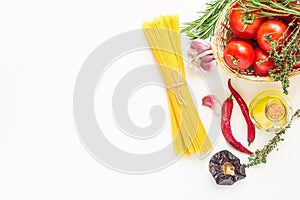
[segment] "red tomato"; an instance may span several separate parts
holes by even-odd
[[[256,47],[256,45],[254,41],[249,39],[245,39],[234,36],[234,37],[231,38],[227,43],[227,44],[233,41],[236,41],[241,40],[246,42],[251,45],[251,46],[254,50]]]
[[[259,48],[255,49],[255,60],[253,65],[254,69],[256,75],[261,76],[268,76],[269,74],[269,70],[274,69],[275,67],[273,59],[269,58],[269,54],[265,51],[262,49],[258,47]],[[256,63],[258,62],[262,62],[260,61],[264,61],[260,64]]]
[[[254,12],[249,13],[245,13],[245,11],[241,10],[242,8],[240,5],[236,4],[231,10],[229,18],[230,27],[234,34],[238,36],[239,37],[246,39],[251,39],[256,37],[256,34],[259,27],[262,23],[266,21],[266,18],[257,18]]]
[[[282,36],[284,32],[286,34],[285,38],[287,38],[291,32],[288,28],[287,25],[280,21],[276,20],[270,20],[265,22],[259,27],[259,28],[257,32],[257,40],[260,47],[266,51],[270,51],[271,50],[270,43],[275,40],[276,41],[278,41]],[[276,50],[280,50],[280,45],[279,47],[278,45]]]
[[[248,68],[253,64],[255,56],[254,51],[254,50],[251,46],[251,45],[244,41],[238,40],[237,41],[233,41],[229,43],[228,44],[225,48],[224,53],[224,59],[227,64],[233,69],[238,69],[243,70]]]
[[[295,69],[299,69],[300,67],[300,55],[298,52],[297,57],[297,58],[296,65],[292,67]]]
[[[296,63],[296,65],[292,67],[295,69],[299,69],[300,67],[300,60]]]
[[[300,5],[300,1],[294,1],[289,3],[292,5],[298,5],[296,4]]]

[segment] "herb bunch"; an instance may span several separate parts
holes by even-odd
[[[190,22],[183,23],[184,27],[180,31],[187,34],[186,35],[192,39],[198,39],[196,38],[207,39],[211,39],[211,38],[214,34],[214,29],[215,31],[217,21],[220,13],[226,6],[232,0],[214,0],[206,4],[206,10],[199,12],[200,16],[197,20]]]
[[[289,76],[298,59],[297,56],[298,52],[300,52],[300,24],[296,24],[296,26],[292,31],[290,35],[286,38],[284,33],[277,43],[276,41],[271,41],[271,50],[269,53],[270,57],[274,60],[274,63],[276,67],[274,70],[270,70],[269,73],[271,77],[272,77],[274,81],[280,81],[282,85],[283,91],[286,94],[288,94],[288,90],[287,90],[290,85]],[[280,47],[280,51],[276,50],[279,45]],[[289,28],[294,25],[293,23],[288,26],[290,27]]]
[[[295,4],[291,4],[295,2],[295,0],[276,0],[278,1],[270,0],[247,0],[249,1],[241,0],[237,0],[237,4],[238,2],[243,7],[247,8],[248,12],[256,11],[258,15],[262,16],[263,17],[282,16],[286,16],[291,15],[300,16],[300,10],[299,5]]]
[[[268,155],[276,148],[277,148],[279,142],[285,140],[282,137],[291,126],[293,120],[300,118],[300,109],[295,112],[295,113],[292,117],[291,121],[290,122],[284,129],[277,133],[275,135],[269,142],[268,144],[267,144],[261,149],[256,150],[254,154],[253,154],[248,157],[249,163],[245,165],[247,168],[261,164],[266,163]]]

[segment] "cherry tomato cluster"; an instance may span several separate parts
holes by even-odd
[[[229,20],[230,28],[235,35],[228,41],[224,51],[224,59],[228,66],[229,66],[233,69],[240,70],[244,70],[252,67],[257,76],[269,76],[269,70],[273,69],[276,67],[273,60],[269,55],[271,48],[271,42],[275,40],[279,44],[283,41],[290,35],[291,31],[288,25],[292,22],[295,24],[300,23],[300,18],[296,18],[292,15],[283,17],[271,18],[258,16],[257,12],[254,11],[250,12],[246,12],[240,5],[236,4],[231,10],[229,16]],[[300,59],[294,67],[295,68],[300,68]],[[280,51],[281,49],[280,45],[277,45],[276,51]],[[296,1],[291,3],[297,3]]]

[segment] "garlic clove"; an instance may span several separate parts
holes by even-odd
[[[210,71],[215,68],[216,64],[214,60],[210,62],[201,62],[200,67],[205,71]]]
[[[206,55],[200,58],[202,62],[210,62],[214,60],[215,59],[213,54],[210,54]]]
[[[211,47],[210,43],[204,40],[198,39],[194,40],[193,40],[190,45],[190,48],[197,50],[198,53],[202,53],[203,52],[211,49]]]
[[[205,106],[206,106],[210,108],[218,115],[220,115],[221,111],[221,103],[217,96],[213,95],[208,95],[202,98],[202,105]]]

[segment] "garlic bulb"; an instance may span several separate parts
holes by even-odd
[[[206,40],[196,39],[191,42],[190,47],[188,50],[188,56],[190,60],[191,66],[197,69],[199,68],[199,67],[206,71],[210,71],[214,66],[214,56],[212,50],[211,44],[207,41]]]

